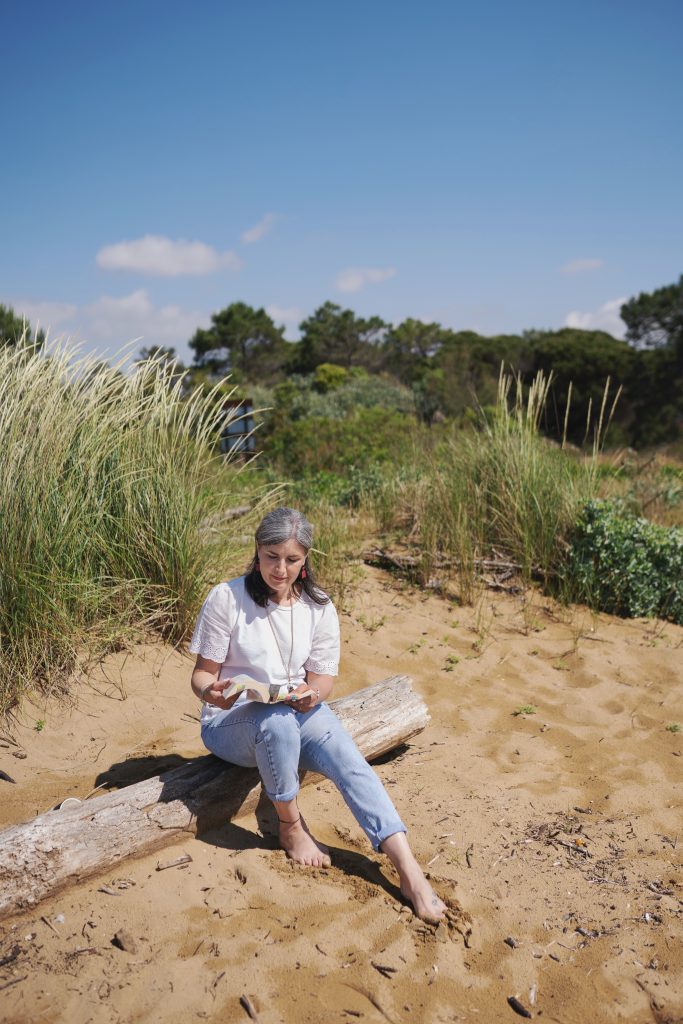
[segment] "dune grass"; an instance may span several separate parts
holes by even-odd
[[[596,495],[599,477],[597,459],[608,420],[607,391],[596,423],[593,446],[588,455],[572,452],[543,438],[539,428],[552,380],[540,374],[526,393],[520,381],[501,373],[497,405],[478,430],[458,430],[433,454],[419,455],[411,471],[389,481],[375,502],[380,528],[396,530],[421,550],[423,576],[428,576],[444,557],[454,565],[462,600],[471,601],[482,560],[492,559],[516,565],[523,578],[540,577],[545,584],[559,584],[569,535],[581,508]]]
[[[213,394],[183,396],[183,380],[174,379],[161,362],[147,361],[134,372],[122,372],[126,360],[113,367],[82,356],[69,345],[36,349],[25,343],[0,349],[0,513],[3,541],[0,551],[0,713],[9,711],[27,690],[61,683],[80,664],[151,630],[176,643],[186,637],[208,586],[226,572],[236,557],[236,535],[245,531],[244,522],[220,523],[224,509],[241,504],[239,473],[214,450],[217,405]]]
[[[314,525],[314,549],[311,556],[320,583],[334,602],[339,611],[348,610],[355,584],[362,575],[360,564],[362,552],[374,525],[370,515],[337,505],[324,498],[308,497],[304,496],[298,501],[298,505]]]
[[[261,513],[278,502],[302,508],[317,527],[314,560],[322,584],[342,608],[354,580],[355,564],[367,539],[378,530],[419,551],[423,579],[448,562],[464,602],[473,601],[486,560],[511,564],[524,579],[536,578],[568,601],[579,595],[568,567],[572,532],[585,505],[599,494],[606,478],[599,457],[610,415],[607,388],[588,453],[547,441],[540,429],[551,381],[540,374],[530,389],[501,372],[497,407],[481,416],[478,428],[431,431],[429,439],[415,432],[413,457],[404,455],[411,441],[402,436],[401,459],[362,461],[342,452],[343,471],[335,485],[302,472],[286,488],[277,487],[274,466],[244,471],[216,452],[222,381],[212,392],[186,394],[186,382],[161,360],[147,360],[132,373],[123,357],[115,367],[78,354],[71,346],[48,346],[39,351],[25,343],[0,350],[0,517],[4,539],[0,552],[0,714],[9,711],[28,690],[63,685],[68,676],[105,652],[153,632],[176,644],[187,638],[203,597],[214,582],[243,571],[252,551],[243,544]],[[253,511],[246,519],[232,519],[225,511],[247,503]]]

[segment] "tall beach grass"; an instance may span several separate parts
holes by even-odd
[[[416,545],[421,555],[423,576],[428,576],[444,558],[454,565],[463,601],[472,600],[476,578],[485,559],[516,565],[524,578],[539,577],[547,584],[559,585],[568,537],[582,507],[596,495],[599,479],[597,458],[609,419],[608,386],[595,427],[592,445],[588,453],[573,452],[542,437],[540,425],[552,380],[540,374],[525,393],[520,380],[501,373],[496,409],[482,421],[480,430],[458,430],[432,455],[418,458],[411,470],[387,482],[375,503],[380,528],[398,530],[399,536]]]
[[[151,629],[175,643],[186,637],[206,588],[242,559],[237,555],[237,534],[245,531],[244,523],[222,522],[223,511],[242,502],[238,473],[214,449],[217,404],[214,395],[182,397],[183,384],[159,361],[147,361],[132,372],[123,373],[125,358],[112,367],[80,354],[68,344],[37,350],[25,344],[0,350],[0,519],[3,539],[0,549],[0,713],[7,712],[27,690],[62,682],[79,664]]]

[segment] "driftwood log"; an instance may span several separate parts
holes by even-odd
[[[31,906],[73,883],[110,868],[126,858],[145,853],[172,841],[183,833],[198,833],[256,809],[262,794],[256,770],[237,768],[209,754],[153,778],[86,801],[78,807],[47,812],[26,823],[0,831],[0,918]],[[367,759],[379,757],[420,732],[430,720],[423,700],[412,691],[408,676],[394,676],[346,697],[329,702]],[[319,776],[307,773],[301,784],[319,780]]]

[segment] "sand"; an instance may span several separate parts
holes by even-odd
[[[427,703],[433,720],[422,734],[375,766],[407,823],[412,846],[440,894],[470,914],[474,930],[425,926],[404,907],[389,863],[373,852],[331,783],[302,789],[300,804],[312,830],[332,848],[332,868],[308,871],[293,866],[276,846],[274,816],[245,817],[198,838],[184,837],[155,854],[128,861],[0,924],[0,974],[0,1018],[9,1022],[248,1022],[298,1022],[515,1021],[510,996],[547,1022],[683,1021],[683,833],[681,811],[683,736],[665,728],[683,720],[683,628],[655,621],[623,620],[558,606],[535,591],[514,595],[484,591],[473,608],[415,590],[377,569],[363,568],[343,619],[343,662],[335,695],[342,695],[398,672],[408,672]],[[188,657],[159,645],[113,656],[71,695],[27,704],[0,747],[0,765],[17,783],[0,782],[0,826],[28,820],[71,796],[85,798],[98,787],[126,785],[202,753]],[[192,861],[160,871],[156,868],[185,855]],[[122,928],[125,950],[111,943]]]

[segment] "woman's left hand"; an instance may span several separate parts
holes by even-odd
[[[321,703],[320,690],[316,687],[312,686],[306,682],[298,686],[290,695],[285,702],[295,711],[302,713],[307,713]]]

